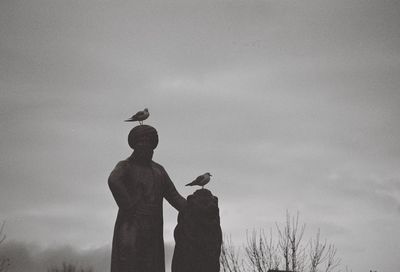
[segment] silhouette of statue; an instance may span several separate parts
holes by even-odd
[[[209,190],[205,189],[200,189],[188,197],[186,206],[179,212],[178,219],[178,224],[175,229],[174,234],[176,243],[172,263],[172,272],[220,272],[220,267],[219,259],[221,251],[222,237],[219,214],[218,201],[217,197],[213,196]]]
[[[112,249],[111,272],[165,272],[163,232],[163,215],[162,205],[164,197],[177,211],[182,210],[186,204],[186,199],[179,194],[164,168],[160,165],[152,161],[153,151],[158,143],[158,135],[156,129],[147,125],[139,125],[131,130],[128,137],[129,146],[134,150],[129,158],[118,163],[110,175],[108,183],[119,209],[114,230]]]

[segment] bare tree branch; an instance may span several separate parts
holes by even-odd
[[[282,230],[281,229],[277,223],[276,224],[276,228],[278,232],[279,236],[278,245],[281,252],[282,253],[285,265],[285,270],[289,272],[290,267],[289,246],[290,248],[289,233],[290,225],[288,225],[289,221],[287,217],[286,224]]]
[[[325,272],[330,272],[337,268],[340,265],[341,261],[336,255],[337,251],[336,247],[332,244],[331,243],[328,247],[327,254],[327,262]]]
[[[221,264],[222,272],[239,272],[244,271],[242,263],[239,260],[239,253],[235,248],[232,243],[231,238],[227,238],[225,235],[221,248],[220,263]]]
[[[3,221],[0,227],[0,244],[6,239],[6,235],[3,233],[5,225],[5,221]]]
[[[283,269],[287,271],[298,272],[333,272],[338,271],[340,260],[336,255],[337,251],[336,247],[332,244],[328,244],[326,240],[321,240],[320,230],[318,230],[315,236],[307,243],[302,242],[305,231],[305,224],[300,223],[298,211],[296,216],[290,216],[289,212],[286,212],[286,222],[281,225],[275,224],[277,233],[275,236],[277,240],[273,239],[274,235],[271,229],[268,237],[263,230],[246,232],[246,242],[244,246],[244,256],[240,255],[238,250],[236,250],[232,244],[230,239],[225,239],[222,247],[221,258],[221,262],[222,272],[266,272],[269,270],[276,270]]]
[[[10,259],[8,258],[0,257],[0,272],[4,272],[8,271],[8,270],[10,266]],[[6,235],[4,233],[5,222],[4,220],[1,224],[0,229],[0,245],[6,239]]]
[[[310,268],[310,272],[316,272],[318,267],[321,263],[325,261],[326,257],[324,254],[325,254],[326,245],[326,241],[322,242],[320,240],[320,232],[319,228],[315,238],[316,239],[311,239],[309,243],[309,248]]]
[[[251,271],[261,272],[265,272],[271,269],[278,269],[280,261],[278,253],[278,247],[274,245],[272,238],[272,231],[270,231],[270,236],[271,237],[267,238],[263,230],[257,231],[253,230],[252,234],[247,233],[247,244],[245,245],[245,249],[247,264]]]
[[[288,239],[289,239],[291,253],[292,271],[298,271],[298,267],[299,263],[298,259],[299,251],[300,251],[299,247],[304,234],[305,228],[305,224],[302,224],[299,229],[299,212],[297,212],[296,217],[292,217],[292,219],[291,220],[288,212],[287,210],[287,220],[289,220],[288,225],[290,229],[289,230],[289,235]]]

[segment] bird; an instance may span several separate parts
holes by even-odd
[[[208,172],[204,174],[199,176],[193,181],[192,182],[185,185],[186,186],[196,186],[194,185],[202,186],[202,190],[204,188],[204,184],[205,185],[210,181],[210,177],[213,176]]]
[[[124,121],[127,122],[139,121],[139,124],[142,125],[143,125],[143,121],[147,119],[149,116],[150,115],[148,110],[146,107],[143,111],[139,111],[131,117],[128,119]]]

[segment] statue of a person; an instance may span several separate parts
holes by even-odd
[[[182,210],[186,204],[186,199],[179,194],[164,168],[160,165],[152,161],[153,151],[158,143],[158,135],[156,129],[147,125],[139,125],[132,129],[128,137],[129,146],[134,150],[129,158],[118,163],[110,175],[108,183],[119,209],[114,230],[112,249],[111,272],[165,272],[163,232],[163,197],[178,211]]]

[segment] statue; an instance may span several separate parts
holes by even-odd
[[[139,125],[131,130],[128,137],[129,146],[134,150],[130,157],[118,163],[110,175],[108,183],[119,209],[114,230],[112,249],[111,272],[165,272],[163,233],[163,197],[178,211],[182,211],[186,204],[186,199],[179,194],[164,168],[160,165],[152,161],[153,151],[158,143],[158,135],[156,129],[147,125]]]
[[[186,206],[179,212],[178,219],[178,224],[174,231],[174,235],[176,243],[172,263],[172,272],[220,272],[220,266],[219,260],[221,251],[222,237],[219,214],[218,201],[217,197],[213,196],[209,190],[205,189],[200,189],[188,197]]]

